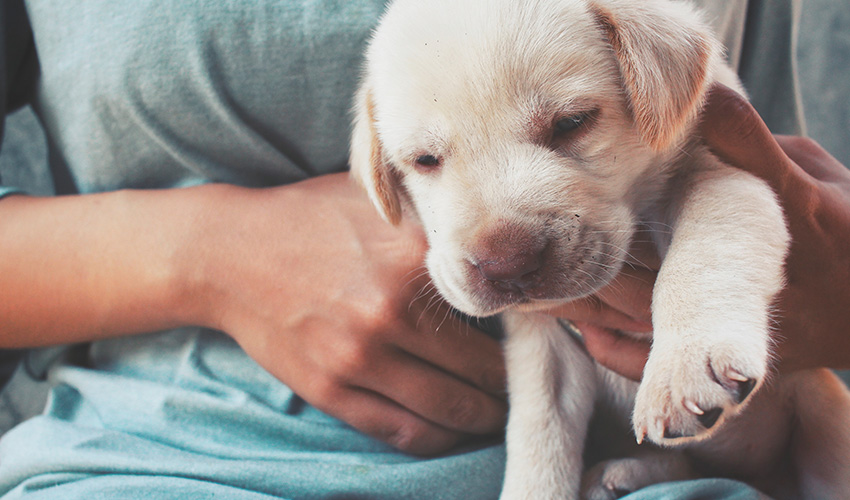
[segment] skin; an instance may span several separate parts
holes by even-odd
[[[505,422],[504,363],[499,344],[474,328],[449,317],[447,307],[434,297],[422,267],[426,241],[418,228],[407,221],[396,228],[381,220],[363,192],[341,173],[277,188],[247,189],[223,185],[159,191],[124,191],[91,195],[44,198],[12,196],[0,201],[0,277],[0,339],[3,347],[31,347],[101,339],[194,324],[224,331],[237,341],[252,358],[314,406],[406,452],[425,455],[437,454],[473,437],[502,431]]]
[[[504,362],[498,343],[467,324],[449,318],[445,304],[435,298],[422,265],[425,249],[424,235],[406,218],[397,228],[383,222],[360,189],[340,173],[276,188],[253,190],[218,184],[178,190],[123,191],[92,195],[46,198],[11,196],[0,201],[0,277],[0,346],[32,347],[102,339],[194,324],[222,330],[236,340],[257,362],[316,407],[404,451],[425,456],[441,453],[470,438],[502,431],[506,415]],[[819,366],[848,367],[850,342],[842,329],[850,322],[850,265],[840,265],[850,245],[850,174],[811,140],[773,137],[750,106],[726,89],[713,90],[700,131],[720,157],[767,180],[783,200],[794,241],[788,263],[789,286],[779,299],[782,370]],[[600,362],[632,378],[639,379],[649,347],[616,334],[616,330],[650,331],[649,301],[657,263],[651,248],[633,247],[633,261],[611,286],[590,298],[557,308],[552,314],[573,319],[585,334],[588,349]]]
[[[699,131],[712,151],[727,163],[762,178],[773,188],[782,204],[792,237],[792,245],[786,263],[787,284],[776,301],[776,357],[779,371],[789,371],[817,367],[850,368],[850,336],[847,331],[850,324],[850,260],[846,257],[850,244],[850,171],[811,139],[798,137],[774,136],[749,103],[731,90],[718,85],[711,89]],[[574,317],[585,336],[588,350],[602,364],[634,380],[640,379],[649,350],[648,343],[633,340],[617,333],[617,328],[592,319],[570,315],[569,311],[559,310],[552,313],[565,317]],[[602,309],[612,309],[629,317],[646,318],[651,294],[645,292],[652,278],[651,265],[643,269],[645,281],[635,286],[629,278],[622,279],[623,296],[619,301],[601,293]]]

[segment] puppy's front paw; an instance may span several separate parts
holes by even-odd
[[[692,339],[686,342],[657,342],[650,355],[637,396],[633,418],[634,431],[639,442],[646,437],[659,445],[675,445],[704,438],[721,425],[725,419],[739,412],[750,395],[760,387],[766,375],[769,356],[767,344],[747,337],[726,335],[726,340],[711,339],[707,341]]]

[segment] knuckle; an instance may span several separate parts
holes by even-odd
[[[795,142],[798,149],[805,152],[811,156],[815,156],[820,154],[822,150],[819,144],[813,139],[809,137],[798,136],[794,138],[794,142]]]
[[[408,453],[417,454],[427,453],[429,442],[427,429],[425,425],[414,422],[405,422],[386,429],[380,439],[381,439],[395,448]]]
[[[359,312],[362,327],[365,331],[372,332],[388,330],[390,326],[396,323],[399,316],[399,302],[397,298],[389,294],[384,294],[378,293],[369,298],[369,300],[361,305]]]
[[[762,121],[757,112],[747,100],[730,89],[713,89],[710,95],[707,109],[704,116],[703,127],[711,131],[725,130],[728,135],[746,140],[760,133],[762,129]],[[711,137],[712,133],[707,135]]]
[[[337,380],[348,380],[354,378],[359,374],[363,373],[369,370],[371,363],[372,355],[368,342],[361,339],[354,338],[338,342],[336,346],[336,351],[330,363],[329,369],[335,376]]]
[[[740,141],[745,143],[750,142],[764,134],[764,128],[761,119],[754,109],[749,106],[740,105],[736,108],[740,110],[736,113],[737,120],[729,121],[730,125],[728,131],[730,137],[738,137]]]
[[[476,398],[469,395],[463,395],[454,400],[448,407],[448,419],[451,426],[456,429],[465,430],[475,428],[479,421],[483,410],[481,402]]]
[[[314,377],[310,385],[310,397],[311,403],[319,409],[328,412],[329,406],[340,399],[341,386],[337,378],[328,376],[319,376]]]
[[[503,367],[488,367],[480,372],[478,381],[478,385],[489,394],[499,397],[507,396],[507,385],[506,374]]]

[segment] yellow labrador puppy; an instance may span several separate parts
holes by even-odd
[[[850,396],[828,371],[811,371],[769,380],[771,302],[783,284],[783,262],[790,241],[779,204],[764,181],[720,163],[692,133],[707,89],[715,80],[740,89],[736,76],[722,62],[720,45],[692,7],[665,0],[397,0],[390,5],[370,44],[363,81],[357,99],[350,166],[384,217],[395,224],[406,204],[429,237],[428,270],[439,291],[456,309],[474,316],[503,315],[511,408],[507,432],[508,461],[502,499],[611,498],[656,482],[715,474],[743,478],[779,497],[850,498]],[[611,282],[620,271],[637,227],[649,227],[664,260],[653,293],[653,346],[640,386],[596,365],[556,320],[535,310],[589,295]],[[630,420],[637,442],[648,440],[633,456],[602,462],[582,480],[584,447],[591,417],[595,410]]]

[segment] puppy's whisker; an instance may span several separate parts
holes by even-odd
[[[658,221],[643,221],[641,225],[649,226],[651,231],[659,231],[662,229],[667,233],[672,233],[674,229],[672,225]]]
[[[415,303],[422,299],[429,294],[432,293],[435,288],[433,281],[429,279],[426,283],[423,284],[410,300],[408,306],[408,311],[409,313]]]
[[[444,298],[438,293],[433,293],[430,298],[428,303],[421,313],[417,321],[416,325],[417,329],[421,323],[422,318],[427,314],[429,314],[430,310],[433,308],[435,312],[439,309],[442,304],[447,304]],[[432,324],[431,325],[433,328],[433,321],[436,315],[431,315]]]
[[[408,308],[408,312],[412,312],[413,306],[415,301],[424,300],[427,296],[427,301],[424,307],[420,311],[415,326],[418,330],[423,319],[432,307],[442,299],[435,292],[435,288],[432,283],[429,282],[426,286],[423,287],[416,299],[411,301]]]
[[[602,233],[602,234],[625,233],[629,233],[633,232],[629,229],[599,229],[601,230],[596,230],[588,231],[588,233],[593,234],[597,234]]]
[[[428,275],[428,269],[423,265],[411,270],[403,276],[403,279],[407,278],[407,280],[403,288],[408,286]],[[418,272],[418,274],[412,274]]]
[[[411,300],[409,306],[409,311],[413,304],[435,290],[435,287],[432,281],[429,280],[429,282],[423,285],[417,293]]]
[[[598,280],[597,276],[583,269],[578,268],[574,270],[582,273],[586,275],[592,279],[594,283],[598,283],[599,280]]]
[[[450,307],[446,307],[445,310],[445,314],[444,314],[442,319],[435,329],[434,328],[435,333],[439,331],[443,325],[449,318],[451,316],[452,308]]]
[[[625,260],[623,264],[628,265],[634,269],[635,267],[635,263],[649,270],[650,266],[630,252],[617,245],[607,242],[601,242],[601,244],[609,246],[623,253],[629,260]],[[608,257],[614,257],[609,254]]]

